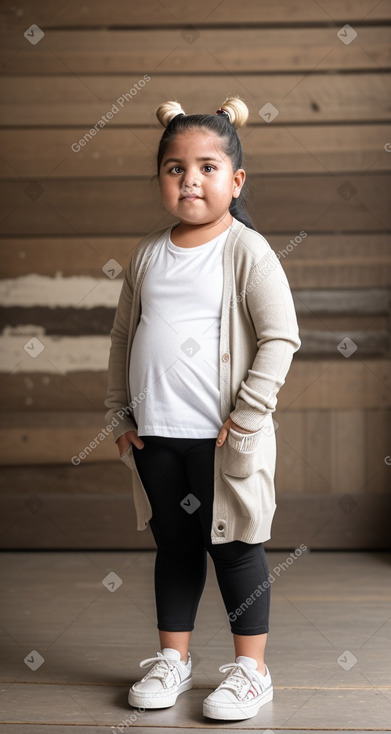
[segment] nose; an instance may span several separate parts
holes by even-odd
[[[192,190],[194,189],[198,189],[200,186],[200,182],[199,178],[195,175],[187,175],[186,179],[183,183],[181,189],[182,193],[187,193]]]
[[[191,187],[193,186],[198,187],[200,184],[199,180],[195,177],[188,177],[184,184],[184,187]]]

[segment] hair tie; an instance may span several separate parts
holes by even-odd
[[[216,112],[217,115],[223,115],[227,116],[230,122],[231,122],[230,116],[228,112],[226,110],[219,108]]]

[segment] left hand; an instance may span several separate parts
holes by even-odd
[[[253,431],[249,431],[235,424],[229,417],[224,423],[218,435],[216,442],[216,447],[221,447],[224,443],[227,437],[229,429],[232,428],[243,433],[253,433]]]

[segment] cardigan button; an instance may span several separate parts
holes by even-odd
[[[217,530],[222,534],[224,534],[225,528],[225,521],[223,520],[219,520],[217,523]]]
[[[222,356],[222,361],[224,362],[228,362],[229,360],[229,355],[228,353],[224,353]]]

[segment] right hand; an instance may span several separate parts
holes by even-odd
[[[141,438],[139,438],[136,430],[131,430],[122,435],[117,439],[116,443],[119,449],[119,453],[120,457],[125,453],[131,443],[135,445],[139,449],[144,448],[144,443]]]

